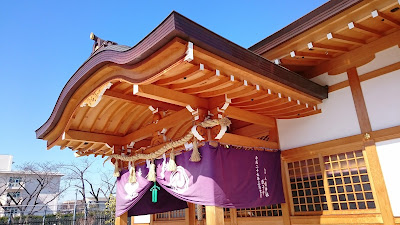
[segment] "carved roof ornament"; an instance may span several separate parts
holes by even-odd
[[[118,43],[107,40],[104,40],[98,37],[92,32],[90,34],[90,39],[93,40],[94,40],[93,48],[92,49],[92,53],[90,54],[94,54],[98,49],[108,47],[106,46],[113,45],[118,45]]]
[[[80,106],[83,107],[87,105],[87,106],[91,107],[95,107],[100,101],[105,91],[111,87],[112,85],[112,83],[110,82],[104,84],[94,91],[94,93],[87,97],[84,101]]]

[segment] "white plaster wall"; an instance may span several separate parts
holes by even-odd
[[[375,58],[370,62],[364,65],[357,68],[358,74],[361,75],[381,68],[398,62],[400,61],[400,49],[397,45],[392,47],[391,47],[382,51],[378,52],[375,54]]]
[[[347,87],[337,91],[329,93],[328,99],[323,100],[323,103],[318,106],[322,109],[322,113],[316,115],[300,118],[283,120],[278,118],[277,123],[281,148],[283,150],[294,148],[335,139],[349,136],[359,134],[361,133],[358,123],[358,121],[350,89],[351,88]]]
[[[399,190],[400,182],[398,174],[400,170],[400,164],[397,162],[400,157],[400,139],[394,139],[388,141],[380,142],[376,143],[378,155],[383,173],[385,182],[387,189],[392,209],[394,216],[400,217],[400,194]]]
[[[364,65],[357,68],[358,74],[361,75],[381,68],[398,62],[400,61],[400,49],[397,45],[376,53],[374,59],[370,62]],[[325,73],[311,79],[310,80],[323,86],[328,85],[330,86],[339,83],[343,81],[348,80],[347,73],[346,72],[336,75],[328,75],[328,73]]]
[[[400,125],[400,70],[399,70],[362,82],[361,84],[366,104],[367,109],[371,124],[373,130],[377,130],[391,127]]]

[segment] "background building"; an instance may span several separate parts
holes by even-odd
[[[4,216],[11,213],[15,215],[41,215],[45,213],[51,213],[56,212],[58,200],[60,192],[60,180],[63,175],[56,172],[48,171],[12,171],[12,155],[0,155],[0,216]]]

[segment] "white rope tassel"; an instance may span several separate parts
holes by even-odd
[[[136,175],[134,162],[130,162],[131,164],[131,166],[129,172],[129,183],[136,183],[137,180]]]
[[[203,219],[203,212],[202,208],[203,209],[202,205],[200,205],[196,204],[196,209],[197,219],[198,221],[202,221]]]
[[[152,161],[150,165],[149,172],[147,176],[147,180],[153,182],[157,181],[156,180],[156,167],[154,161]]]
[[[193,149],[190,159],[191,162],[199,162],[201,160],[201,156],[199,151],[198,148],[197,140],[194,136],[193,141]]]
[[[115,168],[113,176],[115,177],[119,177],[120,175],[119,169],[118,160],[116,159],[114,164]]]
[[[172,149],[170,154],[170,158],[168,163],[167,170],[173,172],[171,171],[176,171],[177,167],[175,160],[175,156],[174,149]]]

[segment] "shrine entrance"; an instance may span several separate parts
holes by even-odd
[[[92,34],[91,38],[95,41],[90,58],[83,64],[66,84],[48,121],[36,131],[37,137],[46,140],[48,148],[55,146],[71,149],[80,156],[95,155],[111,160],[115,167],[114,173],[118,180],[116,224],[126,224],[128,215],[153,214],[154,224],[162,220],[162,213],[186,208],[185,222],[194,225],[196,220],[202,221],[204,213],[207,225],[223,224],[231,214],[232,224],[236,223],[237,215],[245,216],[260,213],[279,213],[281,207],[287,210],[281,175],[281,160],[276,119],[287,119],[304,117],[320,113],[317,106],[327,95],[327,89],[306,79],[214,34],[177,13],[173,12],[163,23],[135,47],[121,46],[114,42],[103,40]]]

